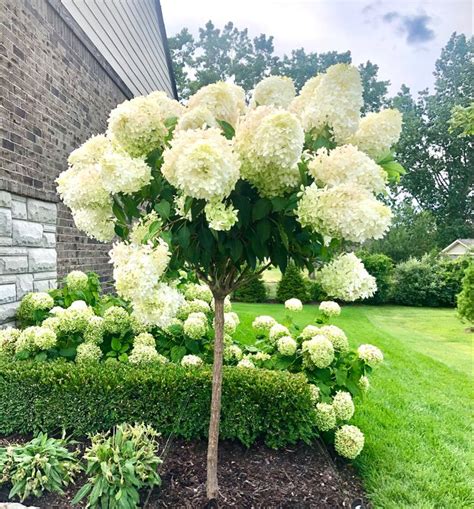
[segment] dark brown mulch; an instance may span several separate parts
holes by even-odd
[[[219,508],[237,508],[241,509],[260,508],[302,509],[311,508],[366,508],[361,482],[350,465],[339,462],[335,464],[324,447],[317,443],[311,446],[300,444],[275,451],[260,444],[248,449],[235,442],[221,442],[220,447],[219,470],[219,481],[220,491]],[[191,442],[175,439],[164,457],[164,462],[161,466],[162,487],[143,493],[142,506],[147,509],[167,508],[200,509],[206,507],[205,485],[206,475],[206,445],[205,441]],[[62,509],[82,506],[72,506],[70,502],[81,483],[69,488],[65,496],[48,495],[38,499],[27,500],[25,504],[51,509]],[[8,489],[0,486],[0,501],[6,501]],[[84,482],[84,475],[78,480]]]

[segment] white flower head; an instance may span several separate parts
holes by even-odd
[[[266,105],[284,108],[288,107],[296,94],[295,88],[291,78],[283,76],[270,76],[260,81],[256,86],[253,93],[253,97],[251,103],[251,107]]]
[[[181,362],[181,366],[191,368],[195,367],[199,367],[203,365],[203,362],[201,358],[195,355],[186,355],[182,358]]]
[[[325,325],[320,328],[320,333],[327,337],[331,342],[335,350],[341,352],[347,352],[349,349],[349,345],[347,337],[343,330],[336,326],[332,325]]]
[[[249,359],[248,358],[244,358],[238,362],[237,367],[244,368],[251,368],[249,369],[255,368],[255,364]]]
[[[270,343],[275,344],[276,344],[277,340],[282,337],[285,336],[290,336],[290,332],[288,328],[285,326],[278,323],[276,323],[270,328],[269,333],[269,339]]]
[[[358,357],[371,367],[374,367],[382,363],[384,358],[382,353],[380,349],[372,345],[368,344],[363,344],[358,347],[357,354],[358,352]]]
[[[233,190],[240,175],[240,163],[237,155],[233,150],[233,144],[223,136],[219,130],[215,128],[205,129],[178,131],[171,143],[171,147],[166,149],[163,155],[164,162],[161,169],[164,176],[170,183],[186,195],[199,199],[204,199],[208,201],[219,200],[227,196]]]
[[[322,301],[319,306],[319,309],[323,315],[328,316],[326,317],[336,316],[340,315],[341,311],[341,308],[338,303],[337,303],[333,301]]]
[[[334,409],[337,419],[346,421],[351,419],[354,413],[355,409],[353,401],[350,393],[343,391],[337,391],[333,399],[332,405]]]
[[[359,455],[364,446],[364,436],[358,427],[350,425],[344,425],[335,432],[335,450],[342,456],[351,459],[353,459]]]
[[[348,302],[366,298],[373,296],[377,288],[375,278],[368,273],[360,259],[358,259],[354,253],[346,253],[338,257],[328,264],[322,267],[318,273],[320,283],[324,291],[331,296]]]
[[[335,428],[337,423],[336,418],[335,412],[333,406],[329,404],[321,402],[316,404],[316,413],[315,415],[316,425],[320,431],[328,431]]]
[[[263,333],[268,333],[273,325],[277,324],[276,323],[275,319],[273,317],[265,315],[261,315],[256,317],[252,323],[252,327],[257,331]]]
[[[286,300],[284,304],[286,309],[290,311],[298,312],[303,310],[303,305],[300,299],[295,298],[291,298],[291,299]]]
[[[315,366],[319,368],[326,368],[334,361],[334,347],[328,338],[322,334],[318,334],[311,339],[303,342],[302,345],[302,350],[305,363],[308,367]]]
[[[212,201],[206,204],[204,211],[210,228],[216,231],[227,231],[231,229],[238,220],[238,211],[231,205],[226,206],[226,203]]]
[[[277,340],[277,348],[281,355],[286,356],[291,356],[295,354],[297,349],[297,343],[292,337],[288,336],[284,336]]]

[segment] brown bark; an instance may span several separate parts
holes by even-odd
[[[224,326],[224,300],[225,296],[216,294],[214,295],[215,313],[215,325],[214,354],[211,407],[208,440],[207,467],[207,496],[208,500],[216,500],[218,496],[218,480],[217,476],[218,458],[218,447],[221,404],[222,380],[223,350]]]

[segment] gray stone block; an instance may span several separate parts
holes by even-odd
[[[8,208],[0,208],[0,236],[4,236],[6,237],[11,236],[12,232],[12,219],[11,210]]]
[[[56,284],[56,282],[55,281],[47,280],[42,280],[38,281],[34,281],[34,291],[37,292],[46,292],[50,289],[55,288]]]
[[[28,221],[13,219],[13,244],[17,246],[40,246],[43,241],[43,229],[42,224]]]
[[[56,270],[57,258],[57,254],[55,249],[45,248],[30,248],[29,251],[29,272],[40,272],[51,271]]]
[[[14,284],[4,284],[0,285],[0,304],[4,304],[8,303],[13,302],[17,299],[16,290],[16,285]]]
[[[56,224],[43,224],[43,231],[46,232],[51,232],[56,233]]]
[[[23,201],[18,200],[16,196],[15,197],[12,201],[11,208],[12,214],[12,218],[15,219],[27,219],[27,210],[26,201],[27,200]]]
[[[19,300],[26,294],[34,290],[33,278],[33,274],[22,274],[16,276],[16,289],[17,299]]]
[[[28,272],[28,256],[4,256],[0,261],[0,273],[5,274],[14,274]]]
[[[7,191],[1,190],[0,193],[0,207],[4,207],[9,208],[11,207],[11,194]]]
[[[47,272],[42,272],[34,273],[33,276],[35,281],[38,280],[57,279],[57,272],[55,271],[49,271]]]
[[[6,237],[0,237],[0,246],[11,246],[13,242],[12,237],[10,236]]]
[[[16,310],[19,304],[18,302],[12,302],[14,303],[0,304],[0,324],[4,324],[4,323],[12,321],[12,319],[14,319],[16,312]]]
[[[28,219],[32,221],[54,224],[56,223],[57,213],[57,207],[55,203],[47,202],[28,198],[27,203],[27,207]]]
[[[55,247],[56,245],[56,234],[54,233],[48,233],[43,233],[42,244],[45,247]]]

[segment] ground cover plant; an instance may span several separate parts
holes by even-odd
[[[385,362],[373,373],[369,395],[363,405],[357,406],[353,422],[363,430],[366,436],[365,448],[355,462],[362,476],[365,488],[374,507],[472,507],[474,500],[472,492],[471,433],[470,425],[474,401],[472,390],[472,367],[473,341],[472,334],[466,333],[452,309],[426,308],[414,308],[399,306],[357,306],[345,306],[343,313],[333,319],[336,325],[344,329],[351,345],[369,340],[384,350]],[[252,323],[257,315],[270,314],[280,321],[285,319],[286,311],[282,305],[237,303],[234,307],[242,320],[235,339],[244,343],[247,339],[253,342]],[[314,307],[307,305],[294,320],[302,326],[315,314]]]
[[[209,423],[208,494],[210,500],[218,496],[217,463],[225,324],[225,298],[273,263],[284,271],[289,262],[311,270],[317,261],[328,262],[343,240],[358,242],[382,237],[391,223],[391,209],[376,197],[385,191],[389,179],[397,180],[404,170],[394,159],[392,148],[401,134],[401,113],[391,108],[360,118],[364,102],[361,75],[355,67],[339,63],[307,82],[296,97],[294,84],[288,77],[270,76],[257,85],[247,107],[245,90],[233,84],[220,82],[203,87],[190,98],[186,108],[159,91],[124,102],[111,112],[106,134],[94,136],[69,156],[69,168],[57,178],[59,195],[72,212],[77,227],[100,241],[110,241],[117,234],[121,239],[111,250],[117,294],[131,304],[136,320],[163,328],[171,324],[183,302],[171,282],[183,268],[194,272],[210,289],[214,298],[213,389]],[[375,293],[375,284],[355,255],[343,255],[321,269],[321,278],[328,295],[354,300]],[[204,321],[198,311],[189,327],[203,330]],[[196,357],[185,359],[188,364],[198,363]],[[141,351],[149,345],[141,343]]]

